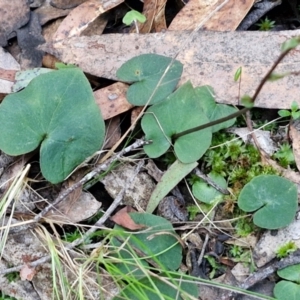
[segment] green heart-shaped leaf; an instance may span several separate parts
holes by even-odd
[[[217,200],[221,200],[223,198],[223,194],[210,185],[209,185],[205,182],[203,180],[199,180],[194,183],[192,187],[192,191],[194,196],[199,200],[205,203],[210,204],[215,201]],[[221,187],[223,188],[227,188],[227,183],[225,179],[221,175],[214,173],[209,173],[208,176],[217,184]]]
[[[139,249],[146,257],[148,256],[161,264],[165,269],[172,270],[176,270],[179,268],[182,258],[182,249],[176,238],[176,234],[170,222],[161,217],[146,213],[130,213],[131,217],[136,224],[144,225],[149,228],[143,232],[137,232],[133,234],[127,230],[118,234],[121,239],[121,242],[126,241],[123,248],[125,251],[118,251],[118,256],[126,258],[128,254],[124,255],[124,252],[130,253],[130,249]],[[116,238],[115,237],[110,241],[114,245],[119,246],[119,242],[115,242]],[[121,226],[116,225],[114,229],[121,230]]]
[[[0,149],[10,155],[18,155],[31,152],[41,144],[40,153],[40,161],[42,173],[46,179],[53,183],[61,182],[71,173],[73,169],[98,150],[103,143],[105,131],[104,123],[98,107],[95,102],[90,86],[82,71],[76,68],[72,68],[52,72],[41,75],[32,80],[24,90],[15,94],[8,95],[0,106],[0,120],[2,129],[0,135]]]
[[[129,26],[132,22],[137,21],[141,22],[139,23],[144,23],[146,21],[146,17],[142,14],[139,12],[135,10],[130,10],[132,11],[127,12],[123,18],[122,21],[124,24]]]
[[[283,269],[277,271],[277,274],[282,278],[287,280],[292,281],[299,283],[300,283],[300,264],[296,264],[291,266],[290,266]]]
[[[283,280],[281,281],[275,285],[274,292],[274,296],[275,296],[277,300],[296,300],[300,299],[300,285],[295,283]]]
[[[149,157],[154,158],[158,157],[165,153],[169,148],[171,144],[171,139],[173,135],[209,122],[203,111],[201,104],[201,100],[197,97],[190,82],[187,82],[178,89],[164,101],[154,105],[148,109],[142,119],[141,124],[142,128],[146,135],[146,139],[154,141],[150,144],[144,146],[144,150]],[[212,136],[211,127],[206,129],[188,134],[178,138],[174,143],[174,151],[179,160],[184,163],[191,163],[197,161],[206,151],[210,145]]]
[[[127,82],[136,82],[131,85],[127,91],[127,100],[134,105],[141,106],[148,104],[152,104],[160,102],[173,92],[179,80],[182,73],[183,67],[180,62],[164,56],[153,54],[145,54],[138,56],[131,59],[122,65],[117,72],[117,77],[121,80]]]
[[[215,102],[214,93],[213,89],[209,86],[203,86],[195,88],[195,92],[196,94],[201,100],[202,105],[204,112],[211,122],[220,119],[229,115],[236,112],[237,110],[236,108],[223,104],[218,104]],[[235,123],[236,119],[237,118],[233,118],[229,120],[219,124],[212,126],[212,132],[216,132],[222,129],[227,128],[231,126]]]
[[[246,184],[239,195],[238,204],[239,208],[247,212],[255,211],[253,221],[257,226],[268,229],[277,229],[289,225],[294,219],[297,209],[298,198],[297,197],[297,188],[293,183],[286,179],[276,175],[260,175],[251,180],[248,184]]]

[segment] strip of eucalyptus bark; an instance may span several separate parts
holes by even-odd
[[[227,116],[211,122],[183,131],[172,136],[172,139],[176,139],[182,136],[189,134],[193,132],[199,131],[204,129],[224,122],[242,115],[251,109],[253,107],[244,107],[244,108],[234,113]],[[280,55],[269,70],[261,81],[256,90],[252,98],[251,97],[251,101],[253,105],[264,85],[268,80],[275,69],[278,65],[290,51],[294,49],[293,47],[282,52]]]

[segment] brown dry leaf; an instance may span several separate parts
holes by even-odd
[[[113,147],[120,139],[121,137],[120,118],[119,116],[116,116],[110,119],[111,120],[106,121],[106,137],[103,149],[109,149]]]
[[[294,121],[293,121],[290,126],[289,135],[292,141],[292,144],[294,156],[298,171],[299,169],[300,171],[300,121],[298,120]]]
[[[128,88],[128,84],[118,82],[106,87],[98,90],[94,92],[95,101],[101,110],[102,115],[105,120],[109,119],[126,111],[127,111],[134,106],[128,102],[126,98],[126,92]]]
[[[202,1],[196,0],[190,0],[180,12],[176,16],[171,23],[168,30],[185,30],[204,29],[208,30],[225,31],[235,30],[251,8],[255,0],[247,0],[243,1],[231,0],[206,0]]]
[[[154,18],[155,17],[157,0],[144,0],[143,10],[142,14],[146,17],[146,21],[143,23],[139,23],[138,25],[139,29],[139,33],[147,33],[151,32],[152,27]],[[131,30],[131,32],[135,32],[135,28],[134,26]]]
[[[65,40],[58,44],[47,44],[41,47],[64,62],[76,64],[86,72],[101,77],[117,80],[115,71],[125,62],[137,55],[148,53],[154,53],[176,58],[185,66],[180,84],[190,80],[194,86],[205,85],[211,85],[215,90],[217,102],[230,104],[239,105],[238,95],[252,95],[260,82],[280,53],[281,44],[290,38],[299,36],[300,30],[292,31],[268,32],[213,32],[209,31],[189,32],[181,32],[169,31],[161,33],[139,35],[135,34],[109,34],[96,37],[76,37]],[[269,108],[284,108],[289,109],[295,96],[299,93],[298,83],[299,79],[297,76],[288,76],[278,81],[265,84],[254,106]],[[289,71],[300,71],[300,51],[292,51],[278,67],[275,73],[281,73]],[[242,70],[241,85],[234,81],[234,75],[240,66]]]
[[[55,33],[62,22],[64,20],[61,18],[59,19],[58,19],[43,26],[42,30],[42,34],[46,41],[47,42],[51,42]],[[55,63],[60,62],[60,61],[52,55],[48,54],[44,54],[43,58],[42,63],[43,66],[51,69],[56,69]]]
[[[95,214],[101,207],[101,203],[94,198],[90,193],[85,192],[81,192],[77,200],[76,197],[74,202],[74,198],[68,198],[61,202],[57,205],[55,210],[51,210],[50,212],[46,214],[45,219],[49,219],[55,222],[65,222],[63,223],[69,222],[76,223],[89,218]]]
[[[55,33],[56,33],[59,27],[63,20],[63,18],[59,18],[54,21],[50,22],[44,26],[43,25],[42,32],[43,36],[46,41],[47,42],[51,42]]]
[[[132,110],[131,115],[131,124],[133,124],[140,114],[141,112],[144,108],[143,106],[139,106],[141,107],[136,107]]]
[[[36,273],[36,272],[35,268],[30,267],[26,264],[25,264],[20,271],[20,277],[22,281],[26,280],[31,281]]]
[[[88,27],[80,34],[84,36],[89,36],[98,35],[102,34],[107,24],[108,20],[108,16],[107,14],[103,14],[101,15],[88,25]]]
[[[165,10],[166,0],[144,0],[143,11],[143,13],[146,17],[146,22],[144,23],[139,23],[139,33],[159,32],[164,29],[168,29],[166,27],[165,14]],[[134,27],[132,32],[136,32]]]
[[[74,9],[71,12],[63,21],[57,31],[53,39],[56,41],[59,41],[71,37],[75,36],[79,36],[98,16],[123,2],[125,0],[89,0],[78,6]]]
[[[125,228],[132,230],[138,230],[146,227],[145,226],[145,225],[136,224],[132,219],[129,214],[129,212],[136,212],[134,209],[129,206],[126,206],[120,210],[113,216],[110,219],[117,224]]]
[[[153,28],[153,32],[160,32],[167,29],[166,21],[165,16],[165,12],[166,0],[158,0],[157,3],[156,8],[156,12],[154,20]]]
[[[225,1],[223,2],[227,2],[205,23],[203,29],[207,30],[226,31],[235,30],[242,21],[254,4],[255,0],[246,0],[242,1],[234,0]]]

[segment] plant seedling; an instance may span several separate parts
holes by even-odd
[[[123,18],[122,21],[125,25],[129,26],[133,23],[134,23],[136,28],[136,32],[139,33],[138,25],[137,22],[144,23],[146,21],[146,17],[142,14],[139,12],[135,10],[130,10],[132,11],[127,12]]]
[[[257,23],[256,26],[258,26],[260,31],[268,31],[275,27],[275,21],[271,21],[267,16],[265,19],[260,21],[260,23]]]
[[[230,253],[232,257],[237,258],[238,258],[242,255],[243,251],[243,248],[241,246],[237,245],[232,245],[230,248],[229,253]]]
[[[252,233],[255,229],[255,225],[248,219],[250,218],[240,218],[237,222],[235,226],[236,233],[238,236],[245,237]]]
[[[278,258],[283,258],[287,256],[291,253],[297,250],[297,247],[295,243],[291,241],[290,241],[284,245],[281,246],[276,252],[277,259]]]
[[[298,104],[296,101],[293,101],[292,105],[291,106],[291,110],[279,110],[278,112],[279,116],[284,117],[290,117],[294,120],[300,118],[300,112]]]
[[[222,269],[222,266],[217,262],[215,258],[209,255],[205,255],[204,258],[206,258],[212,269],[210,273],[209,274],[209,278],[212,279],[214,278],[217,271]]]
[[[295,163],[295,159],[293,151],[291,147],[288,143],[283,143],[280,147],[280,148],[273,156],[277,159],[278,159],[280,164],[284,167],[288,167],[287,166]]]

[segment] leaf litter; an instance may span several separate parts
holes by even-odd
[[[178,59],[185,66],[180,85],[189,79],[195,85],[211,85],[215,89],[217,103],[239,104],[239,94],[252,94],[262,76],[268,69],[279,53],[280,44],[288,38],[297,35],[297,30],[289,31],[260,33],[256,32],[241,33],[237,32],[183,32],[178,30],[192,30],[201,28],[207,30],[234,31],[251,8],[254,1],[245,1],[242,6],[236,6],[236,1],[212,1],[204,8],[196,1],[191,0],[176,16],[167,28],[165,16],[165,1],[145,1],[144,12],[148,20],[143,24],[139,24],[140,33],[150,33],[145,35],[125,34],[118,33],[93,36],[93,31],[85,32],[105,12],[109,13],[112,8],[116,10],[122,1],[70,1],[66,12],[58,1],[47,1],[34,11],[39,15],[39,25],[31,11],[29,29],[17,34],[23,52],[30,51],[30,47],[26,47],[26,36],[31,29],[35,36],[36,45],[41,44],[39,26],[51,20],[65,15],[70,10],[69,16],[65,18],[60,27],[44,46],[39,48],[45,50],[64,62],[79,65],[82,70],[95,77],[89,77],[91,83],[96,90],[93,95],[107,120],[131,109],[132,105],[128,103],[125,97],[127,86],[117,82],[99,89],[100,77],[116,80],[116,71],[122,64],[138,54],[153,52],[174,58]],[[107,189],[109,184],[114,183],[116,192],[110,192],[113,199],[119,199],[119,195],[131,190],[135,199],[128,204],[141,211],[147,207],[149,199],[158,193],[154,191],[155,185],[144,169],[137,176],[143,174],[144,178],[130,188],[124,190],[128,180],[135,178],[134,171],[135,159],[129,162],[121,159],[122,167],[115,168],[101,180]],[[70,202],[63,201],[55,207],[58,214],[64,214],[65,218],[58,217],[55,211],[50,211],[42,217],[50,224],[63,222],[76,224],[98,212],[107,195],[102,195],[99,202],[93,197],[94,209],[88,200],[81,199],[82,187],[72,190],[72,184],[85,177],[88,169],[97,166],[97,159],[85,166],[75,181],[70,181]],[[51,279],[42,283],[39,276],[43,272],[29,265],[40,258],[34,255],[37,250],[29,248],[29,253],[23,256],[22,260],[13,260],[7,251],[5,258],[6,263],[0,270],[4,270],[11,266],[22,266],[22,277],[33,283],[28,299],[51,299]],[[297,76],[289,76],[275,83],[266,84],[255,105],[264,108],[284,108],[289,109],[297,90]],[[36,184],[36,194],[42,188],[44,197],[39,200],[42,204],[35,205],[31,210],[41,210],[56,197],[51,196],[51,184]],[[10,94],[14,75],[10,70],[19,70],[19,65],[0,66],[6,71],[1,77],[8,88],[1,84],[1,93]],[[6,48],[15,56],[23,69],[30,67],[41,67],[41,59],[32,59],[32,55],[23,55],[20,60],[13,50],[13,44]],[[279,72],[298,71],[298,52],[294,52],[280,65]],[[1,281],[0,290],[6,294],[24,299],[24,286],[17,295],[15,282]],[[27,246],[27,236],[17,239],[10,228],[4,253],[8,249],[11,238],[15,239],[18,246]],[[265,248],[271,249],[267,242],[264,247],[261,239],[259,253],[258,246],[254,249],[256,266],[262,267],[267,261],[262,264],[258,262]],[[105,298],[110,299],[121,291],[109,280],[110,289],[106,290]],[[1,41],[5,46],[13,28],[18,31],[20,27],[18,23],[6,28],[5,38],[1,34]],[[164,185],[165,189],[157,199],[159,201],[179,183],[180,176],[168,187]],[[10,213],[18,218],[12,222],[17,224],[25,220],[32,220],[34,213],[19,215]],[[295,128],[291,126],[292,145],[297,163],[297,141]],[[31,243],[36,242],[43,246],[47,235],[36,234],[31,236]],[[92,290],[92,286],[98,286],[93,283],[90,289],[85,289],[85,299],[90,299],[91,293],[96,299],[100,292]],[[218,280],[234,286],[241,286],[229,275]],[[299,175],[295,170],[283,169],[294,181],[299,182]],[[234,72],[242,66],[242,78],[240,82],[234,82]],[[36,171],[29,174],[30,178],[40,181],[41,177]],[[213,291],[209,291],[202,287],[202,293],[213,299]],[[58,185],[56,195],[59,196],[67,187]],[[99,255],[104,251],[101,245],[91,253]],[[44,266],[45,274],[51,273],[51,267],[47,262]],[[71,282],[75,282],[74,277],[65,270],[64,272]],[[60,240],[60,234],[54,230],[53,239]],[[84,285],[94,278],[95,274],[87,277]],[[14,11],[11,18],[12,25],[17,15]],[[219,289],[217,298],[226,295]],[[8,2],[3,1],[4,8],[9,9]],[[103,29],[109,21],[102,19]],[[120,124],[112,130],[116,133],[119,129]],[[23,185],[22,190],[28,190],[27,184]],[[48,290],[41,290],[42,286],[48,286]],[[151,191],[145,196],[142,190]],[[25,9],[28,13],[30,9],[27,3]],[[208,208],[201,205],[202,212]],[[269,260],[274,257],[274,250],[270,256]],[[24,164],[18,166],[20,172]],[[173,201],[163,201],[167,203],[177,203]],[[91,37],[78,37],[87,34]],[[25,231],[18,225],[21,233]],[[103,273],[107,279],[110,274]],[[264,156],[265,161],[269,160],[268,156]],[[144,196],[146,202],[140,202]],[[74,258],[79,252],[73,252]],[[22,249],[17,254],[26,252]],[[199,234],[201,240],[205,235]],[[134,33],[134,27],[129,30]],[[224,262],[226,257],[220,257]],[[168,30],[161,33],[161,29]],[[90,257],[82,255],[84,259]],[[3,225],[7,224],[4,218]],[[277,169],[282,171],[282,166]]]

